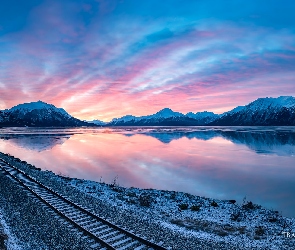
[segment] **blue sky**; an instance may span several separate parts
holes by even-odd
[[[19,103],[41,100],[64,108],[71,114],[81,119],[96,119],[107,120],[128,114],[145,115],[156,112],[166,106],[183,113],[191,111],[195,112],[205,110],[221,113],[239,105],[243,105],[259,97],[287,95],[295,95],[295,1],[209,1],[122,1],[103,0],[93,1],[35,1],[14,1],[1,2],[0,15],[0,109],[8,108]]]

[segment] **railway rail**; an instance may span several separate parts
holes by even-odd
[[[119,227],[91,212],[84,207],[69,200],[66,196],[59,194],[55,191],[41,183],[21,170],[0,158],[0,168],[5,174],[18,183],[35,197],[36,197],[48,207],[53,210],[62,218],[68,221],[71,225],[79,230],[84,234],[82,237],[88,238],[92,249],[129,250],[165,250],[165,248],[153,242],[147,240],[124,229]]]

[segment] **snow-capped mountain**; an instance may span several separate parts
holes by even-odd
[[[75,118],[68,114],[65,110],[61,108],[56,108],[54,105],[39,101],[35,102],[20,104],[9,109],[4,110],[0,112],[0,126],[33,126],[38,127],[49,126],[49,127],[53,126],[57,127],[58,126],[64,127],[65,126],[86,126],[90,124],[79,120]]]
[[[51,112],[53,111],[59,113],[68,117],[72,117],[62,108],[57,108],[53,105],[52,104],[48,104],[39,100],[40,101],[35,102],[19,104],[15,106],[8,110],[7,108],[5,111],[15,112],[19,112],[19,114],[23,114],[24,115],[34,110],[48,110],[46,111]]]
[[[150,118],[148,119],[164,119],[174,117],[184,117],[184,115],[183,114],[179,112],[175,112],[169,108],[165,108],[159,111],[155,114],[148,116],[146,116]]]
[[[115,118],[110,122],[116,124],[120,123],[139,122],[143,122],[143,121],[147,122],[156,121],[161,121],[168,118],[177,117],[181,117],[185,116],[181,113],[172,111],[172,110],[168,108],[165,108],[161,110],[154,114],[145,116],[138,117],[131,115],[127,115],[120,118]]]
[[[190,112],[186,114],[187,117],[195,119],[199,121],[200,123],[207,124],[214,121],[220,117],[221,116],[212,112],[204,111],[202,112],[198,112],[196,113]]]
[[[290,108],[295,106],[295,98],[291,96],[281,96],[277,98],[265,97],[267,98],[259,98],[256,100],[247,105],[247,109],[251,109],[253,111],[269,109],[276,111],[278,111],[282,108],[284,107],[286,108]]]
[[[295,98],[291,96],[282,96],[277,98],[260,98],[252,102],[245,106],[239,106],[229,111],[219,115],[207,111],[195,113],[191,112],[184,114],[165,108],[151,115],[137,117],[132,115],[127,115],[120,118],[114,118],[111,122],[107,123],[98,120],[88,121],[82,121],[73,117],[62,108],[57,108],[53,105],[41,101],[21,104],[15,106],[10,109],[0,111],[0,126],[33,126],[38,127],[47,126],[51,127],[78,126],[203,126],[207,125],[218,126],[286,126],[295,125]]]
[[[248,126],[265,126],[274,125],[272,126],[280,125],[284,125],[286,126],[291,125],[295,125],[295,98],[291,96],[282,96],[277,98],[268,98],[270,97],[263,98],[259,98],[240,109],[236,112],[228,112],[223,115],[217,120],[209,124],[211,125]]]
[[[184,126],[191,125],[189,126],[200,125],[204,125],[216,119],[219,116],[213,113],[205,111],[206,112],[200,112],[195,114],[191,112],[185,115],[179,112],[176,112],[168,108],[165,108],[152,115],[137,117],[131,115],[127,115],[120,118],[116,118],[111,121],[108,125],[113,126]]]
[[[96,119],[96,120],[89,121],[83,120],[88,123],[93,124],[100,126],[104,126],[106,123],[107,122],[101,121]]]
[[[116,118],[112,119],[112,121],[110,123],[118,124],[121,123],[134,122],[138,120],[139,118],[140,117],[136,117],[132,115],[126,115],[120,118]]]
[[[225,112],[219,116],[221,117],[225,115],[232,114],[239,112],[246,107],[244,106],[238,106],[233,109],[229,111]]]
[[[116,118],[106,125],[109,126],[188,126],[186,125],[195,126],[209,125],[242,126],[263,125],[267,126],[272,125],[295,125],[295,98],[291,96],[283,96],[276,98],[260,98],[252,102],[245,106],[239,106],[229,111],[219,115],[212,112],[206,112],[208,111],[194,113],[190,112],[185,115],[179,112],[175,112],[169,108],[165,108],[152,115],[137,117],[131,115],[127,115],[120,118]]]

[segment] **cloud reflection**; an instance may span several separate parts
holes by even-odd
[[[236,199],[240,203],[245,195],[248,199],[274,209],[283,211],[285,215],[294,216],[295,197],[293,191],[295,187],[294,157],[290,154],[280,154],[256,153],[262,148],[277,153],[277,149],[286,145],[293,151],[295,147],[294,142],[294,137],[283,131],[273,136],[266,134],[251,135],[241,131],[242,136],[238,137],[238,132],[227,131],[216,131],[212,134],[191,132],[184,136],[177,135],[177,140],[171,140],[167,143],[165,134],[164,144],[157,138],[143,134],[134,133],[133,136],[125,136],[123,131],[105,133],[101,130],[87,133],[74,134],[63,143],[48,150],[37,153],[27,148],[20,147],[16,142],[19,140],[0,140],[0,151],[11,154],[39,167],[50,170],[56,173],[60,172],[69,176],[97,181],[101,179],[110,184],[117,175],[119,184],[128,187],[132,186],[144,188],[152,188],[182,191],[204,196],[222,199]],[[260,145],[255,144],[261,139]],[[253,146],[255,150],[249,148]]]
[[[0,135],[0,139],[3,140],[8,140],[18,147],[33,151],[40,152],[45,150],[49,150],[58,145],[61,145],[67,141],[70,137],[70,135]]]

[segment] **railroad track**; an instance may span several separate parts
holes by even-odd
[[[12,165],[0,158],[0,168],[4,173],[17,182],[34,196],[53,210],[61,217],[69,222],[74,227],[79,229],[84,234],[80,237],[88,238],[92,249],[99,249],[104,250],[108,249],[113,250],[153,250],[151,249],[160,250],[165,250],[165,248],[161,246],[142,238],[115,225],[97,215],[92,213],[82,206],[71,201],[66,197],[59,194],[47,187],[30,176],[23,171]]]

